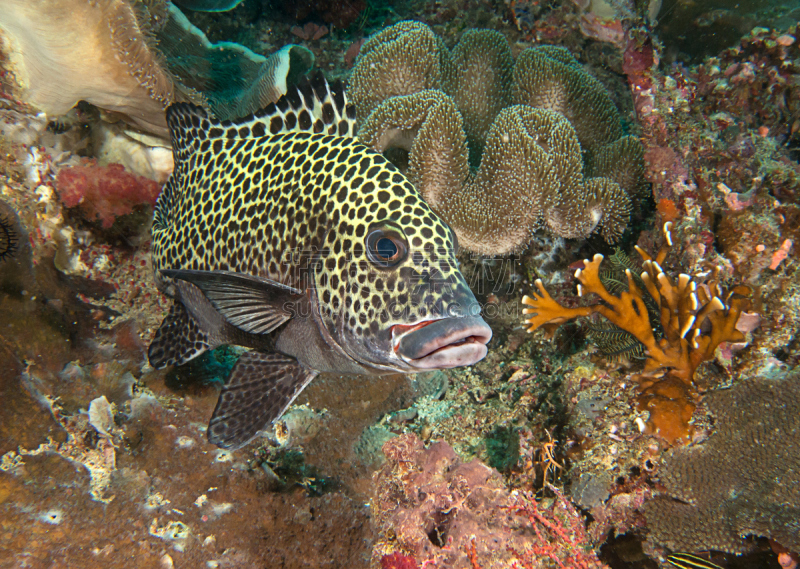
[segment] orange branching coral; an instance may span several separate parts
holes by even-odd
[[[639,407],[651,411],[650,428],[671,443],[688,435],[688,422],[694,410],[696,395],[692,386],[693,373],[701,363],[711,359],[717,347],[724,341],[744,341],[744,335],[735,328],[740,315],[749,305],[750,288],[742,285],[724,291],[719,284],[719,267],[695,279],[683,273],[675,281],[667,275],[661,267],[672,245],[671,222],[664,225],[665,244],[654,258],[640,248],[636,248],[643,260],[641,280],[636,279],[630,270],[626,270],[628,288],[615,295],[610,293],[601,280],[600,269],[603,255],[595,255],[592,261],[584,260],[585,267],[576,271],[579,297],[589,293],[597,294],[604,303],[567,309],[552,298],[538,279],[535,284],[538,290],[532,297],[526,296],[521,301],[530,307],[522,312],[528,315],[529,333],[543,327],[549,335],[567,321],[597,313],[619,328],[628,332],[644,345],[647,355],[644,372],[639,378],[642,392]],[[659,309],[659,321],[664,334],[657,338],[644,299],[647,293]]]

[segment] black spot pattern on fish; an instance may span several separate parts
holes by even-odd
[[[175,170],[157,202],[153,232],[153,262],[161,288],[168,286],[158,274],[159,269],[229,270],[264,277],[299,289],[316,288],[322,314],[328,315],[326,325],[333,334],[339,321],[357,338],[369,338],[400,321],[409,325],[431,317],[445,317],[448,305],[458,302],[456,290],[465,284],[454,257],[455,239],[453,232],[426,204],[416,189],[388,160],[352,139],[354,120],[338,87],[327,95],[316,86],[313,95],[322,99],[316,102],[309,92],[294,92],[256,114],[234,122],[211,119],[202,108],[184,104],[173,105],[167,113],[175,150]],[[368,262],[365,240],[371,229],[389,222],[400,228],[410,250],[404,262],[387,270]],[[359,300],[344,304],[343,299]]]
[[[14,255],[18,249],[19,243],[19,236],[14,227],[14,221],[10,218],[0,215],[0,262]]]
[[[175,302],[156,333],[148,351],[148,359],[151,365],[157,368],[184,363],[203,353],[209,346],[207,336],[191,318],[184,307],[180,302]]]

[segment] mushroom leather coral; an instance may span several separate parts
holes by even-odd
[[[489,254],[502,254],[529,240],[533,231],[543,227],[563,237],[582,237],[601,227],[603,236],[612,241],[626,224],[630,208],[628,197],[618,185],[605,178],[585,179],[581,171],[581,148],[570,124],[560,113],[518,105],[504,108],[493,121],[485,138],[486,144],[477,173],[470,172],[466,148],[468,144],[459,113],[452,99],[437,90],[425,90],[410,95],[393,97],[375,109],[360,133],[361,140],[379,150],[392,146],[404,146],[408,128],[420,124],[409,158],[408,177],[420,190],[427,203],[442,215],[458,235],[460,245],[472,251]]]
[[[563,114],[574,127],[583,150],[592,152],[623,137],[623,132],[617,111],[601,83],[586,72],[565,47],[556,46],[542,46],[537,48],[525,50],[517,59],[514,69],[514,102],[552,110]]]
[[[492,30],[468,30],[451,52],[427,26],[416,22],[401,22],[376,34],[363,45],[348,91],[360,121],[359,139],[380,153],[392,147],[410,151],[408,175],[430,205],[452,226],[464,248],[483,254],[504,254],[527,244],[534,231],[544,227],[560,237],[581,238],[599,230],[609,243],[619,238],[627,224],[632,200],[642,192],[643,152],[636,138],[623,136],[618,113],[602,85],[585,72],[568,51],[562,48],[530,48],[514,62],[507,40]]]
[[[628,288],[615,295],[609,292],[601,280],[600,269],[603,255],[595,255],[592,261],[584,260],[584,268],[576,271],[579,296],[588,293],[597,294],[604,303],[571,308],[564,307],[550,296],[539,278],[535,282],[537,289],[533,296],[524,296],[522,302],[529,307],[523,310],[530,333],[541,327],[550,335],[562,324],[576,318],[599,314],[618,327],[628,332],[644,345],[647,355],[644,372],[640,378],[640,407],[650,411],[650,426],[659,435],[672,442],[688,435],[688,422],[694,410],[696,394],[691,384],[695,371],[702,362],[712,359],[716,348],[724,341],[744,341],[744,335],[735,327],[742,312],[748,308],[750,289],[741,285],[724,292],[718,282],[718,269],[709,281],[699,285],[689,275],[681,274],[676,281],[665,274],[661,266],[671,247],[671,222],[664,225],[666,243],[654,258],[637,247],[637,252],[642,256],[644,272],[640,275],[646,291],[640,288],[630,270],[626,271]],[[663,338],[656,339],[643,297],[648,293],[660,310],[660,323],[663,329]]]
[[[248,115],[276,100],[286,91],[287,83],[308,71],[314,63],[313,53],[301,46],[289,45],[268,57],[257,54],[240,45],[228,42],[212,43],[174,6],[164,0],[141,1],[132,0],[6,0],[0,13],[0,46],[5,48],[19,92],[16,96],[49,115],[63,115],[81,100],[118,115],[137,128],[168,139],[165,108],[176,100],[189,100],[210,108],[222,120]]]
[[[132,4],[124,0],[99,0],[94,2],[54,0],[5,0],[0,11],[0,29],[9,47],[12,69],[21,90],[20,98],[50,115],[63,115],[82,99],[106,110],[124,114],[139,128],[166,137],[168,133],[163,111],[174,97],[173,81],[159,66],[156,55],[146,40],[146,31],[141,28]]]

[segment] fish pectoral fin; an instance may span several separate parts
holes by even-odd
[[[200,325],[194,320],[180,301],[174,300],[169,312],[158,329],[148,349],[148,358],[150,365],[157,369],[163,368],[169,365],[180,365],[200,355],[211,347],[209,338]]]
[[[223,448],[232,449],[240,448],[252,439],[256,434],[282,415],[286,409],[317,374],[316,371],[305,368],[295,359],[281,354],[261,352],[254,350],[242,354],[233,369],[226,384],[223,388],[208,427],[207,435],[209,442]]]
[[[249,333],[260,334],[269,333],[292,317],[298,301],[305,295],[302,291],[268,279],[245,274],[225,271],[173,270],[161,270],[163,276],[186,281],[198,287],[219,313],[231,324]]]

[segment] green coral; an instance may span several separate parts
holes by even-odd
[[[176,3],[185,8],[196,11],[215,12],[222,12],[231,10],[237,6],[243,0],[177,0]]]
[[[501,472],[506,473],[510,471],[518,462],[520,455],[520,445],[519,434],[517,430],[511,427],[497,426],[485,439],[485,445],[487,456],[486,460],[487,464]]]
[[[244,350],[234,346],[222,346],[205,353],[181,366],[174,367],[168,373],[165,379],[167,385],[173,389],[182,389],[192,385],[207,385],[217,383],[222,384],[230,373],[234,365]]]
[[[599,230],[609,243],[619,238],[628,223],[631,204],[643,189],[643,154],[639,141],[625,136],[615,107],[602,86],[563,48],[543,47],[526,50],[514,63],[509,45],[501,33],[485,30],[468,30],[451,52],[427,26],[416,22],[403,22],[384,30],[365,43],[351,79],[348,97],[355,104],[360,121],[359,138],[367,145],[381,152],[401,147],[409,152],[407,174],[429,204],[452,226],[464,248],[484,254],[504,254],[525,245],[537,229],[544,228],[561,237],[580,238]]]
[[[280,98],[287,86],[293,84],[314,66],[314,53],[302,46],[288,45],[268,57],[257,54],[241,45],[230,42],[211,43],[203,32],[194,26],[176,6],[170,5],[160,25],[153,30],[164,65],[180,93],[211,110],[216,117],[222,120],[238,118],[255,112]]]

